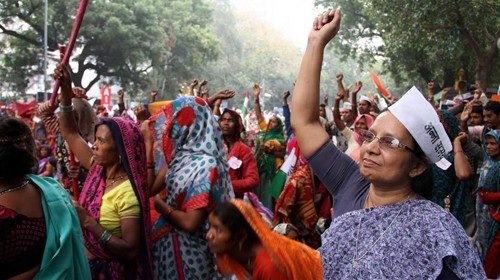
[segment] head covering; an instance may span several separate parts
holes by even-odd
[[[352,104],[349,102],[344,102],[342,107],[341,110],[342,111],[348,110],[346,111],[352,110]]]
[[[322,267],[319,253],[306,245],[290,239],[272,231],[262,219],[252,206],[239,199],[234,199],[230,202],[236,207],[259,238],[262,245],[273,261],[275,265],[281,268],[287,274],[287,279],[295,280],[309,279],[313,280],[318,279],[322,279]],[[222,275],[236,275],[238,280],[250,278],[245,268],[227,254],[219,254],[216,256],[217,266]]]
[[[147,183],[146,156],[144,140],[137,124],[132,121],[123,118],[118,117],[114,118],[102,118],[100,125],[107,125],[110,130],[117,149],[121,157],[121,165],[126,172],[135,194],[139,202],[141,213],[140,239],[138,263],[137,269],[138,279],[148,279],[152,277],[150,241],[149,192]],[[105,178],[105,170],[103,166],[97,165],[93,165],[89,172],[80,196],[79,202],[92,218],[98,221],[100,216],[100,208],[106,185]],[[83,231],[86,248],[96,257],[104,259],[110,259],[110,256],[104,247],[97,242],[97,238],[89,231],[84,229]],[[112,272],[119,276],[124,270],[124,265],[117,260],[110,260]]]
[[[363,95],[361,95],[359,101],[365,101],[369,103],[371,106],[372,101],[367,97]]]
[[[244,130],[244,128],[241,116],[235,111],[227,108],[225,108],[222,113],[221,117],[225,114],[227,113],[230,114],[233,119],[235,123],[234,132],[234,136],[233,136],[235,140],[240,140],[241,136],[241,134]]]
[[[162,130],[154,132],[156,142],[160,146],[169,169],[166,179],[169,193],[169,197],[175,197],[177,193],[185,192],[189,194],[184,198],[183,211],[189,210],[196,206],[189,203],[190,199],[200,195],[209,195],[207,207],[212,207],[214,202],[229,200],[234,197],[232,186],[228,174],[228,167],[224,145],[220,128],[210,109],[204,100],[198,97],[184,96],[173,101],[165,106],[158,113],[151,117],[150,128],[155,129],[159,124]]]
[[[364,118],[368,129],[371,127],[374,121],[373,117],[371,115],[367,114],[361,114],[363,115],[358,115],[353,123],[354,130],[354,134],[353,135],[356,142],[357,143],[361,146],[361,145],[363,142],[363,141],[359,133],[360,132],[359,129],[356,129],[356,123],[361,120],[360,119]]]
[[[452,150],[452,145],[450,140],[447,136],[444,128],[440,121],[436,112],[430,103],[425,99],[419,90],[414,85],[402,98],[388,108],[391,113],[403,124],[416,141],[427,157],[441,169],[446,169],[451,165],[449,161],[445,159],[445,155]]]

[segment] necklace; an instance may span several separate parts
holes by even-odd
[[[403,209],[403,205],[401,205],[399,210],[395,217],[392,220],[389,225],[374,242],[370,245],[368,247],[362,254],[358,255],[358,242],[360,229],[363,215],[360,215],[356,236],[355,251],[355,253],[352,260],[352,265],[355,269],[359,267],[360,261],[366,254],[370,252],[373,248],[382,238],[388,231],[400,215]],[[369,197],[369,191],[365,200],[365,206],[367,202]],[[410,196],[410,194],[408,194],[408,195],[404,201],[405,202],[409,200]]]
[[[106,180],[112,180],[111,183],[107,184],[106,187],[108,187],[112,186],[117,182],[123,179],[123,177],[124,179],[126,175],[123,175],[119,176],[110,178],[106,178]]]
[[[15,187],[7,189],[0,191],[0,196],[10,192],[15,191],[19,189],[23,188],[28,185],[29,181],[27,180],[25,181],[19,185]]]

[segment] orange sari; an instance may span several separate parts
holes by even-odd
[[[261,217],[253,207],[242,200],[238,199],[234,199],[230,202],[241,212],[245,219],[255,232],[259,239],[265,251],[272,261],[275,266],[280,270],[282,274],[286,275],[286,279],[300,280],[305,279],[322,279],[322,266],[319,253],[306,245],[280,235],[271,231]],[[217,266],[220,272],[223,276],[236,275],[238,280],[249,280],[251,277],[246,269],[235,260],[231,259],[227,254],[220,254],[216,256]]]

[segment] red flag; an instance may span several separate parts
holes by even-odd
[[[372,72],[374,71],[369,71],[369,74],[371,78],[375,85],[375,86],[378,90],[385,98],[389,98],[390,95],[388,91],[385,89],[376,73]]]

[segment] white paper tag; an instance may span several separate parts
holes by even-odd
[[[228,160],[228,164],[231,169],[237,169],[242,166],[242,161],[237,158],[233,156]]]

